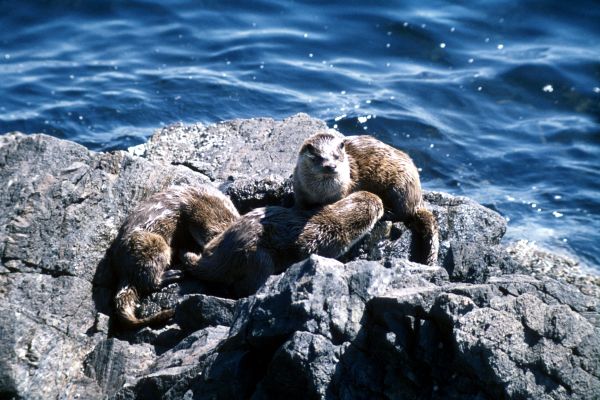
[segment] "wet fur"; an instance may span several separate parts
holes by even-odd
[[[241,297],[253,294],[267,279],[271,274],[281,273],[292,264],[301,260],[312,254],[335,258],[341,256],[357,241],[370,231],[383,214],[383,204],[377,196],[367,192],[356,192],[341,200],[317,210],[305,211],[274,206],[256,209],[244,215],[225,231],[210,242],[198,262],[190,266],[189,272],[198,279],[218,284],[231,297]]]
[[[239,218],[239,214],[229,199],[214,187],[207,185],[195,187],[187,186],[173,187],[152,196],[137,207],[125,220],[111,250],[111,263],[119,281],[115,302],[116,314],[123,325],[132,327],[165,321],[172,316],[173,310],[165,310],[141,320],[134,315],[139,302],[138,296],[158,290],[164,283],[168,274],[166,272],[182,252],[200,253],[210,240],[225,230],[231,223]]]
[[[317,132],[306,139],[300,150],[294,176],[295,206],[300,209],[308,209],[335,201],[357,190],[365,190],[376,194],[381,197],[386,208],[393,213],[394,219],[408,224],[425,242],[425,257],[420,262],[430,265],[436,264],[439,247],[439,237],[437,223],[433,215],[423,204],[422,193],[418,171],[411,158],[405,153],[369,136],[344,137],[335,131]],[[323,173],[323,165],[334,163],[339,174],[331,174]]]

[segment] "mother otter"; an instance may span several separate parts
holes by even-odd
[[[405,153],[369,136],[345,137],[335,131],[322,131],[314,134],[305,140],[300,150],[293,180],[296,208],[307,209],[336,201],[358,190],[365,190],[380,196],[386,208],[392,212],[396,220],[405,222],[423,238],[425,243],[425,256],[420,262],[431,265],[437,262],[439,243],[437,223],[433,215],[423,204],[421,187],[418,171],[410,157]]]

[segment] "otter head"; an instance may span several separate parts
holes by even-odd
[[[301,147],[299,157],[304,167],[310,169],[312,174],[324,177],[334,177],[340,174],[345,174],[347,169],[347,163],[344,140],[341,135],[337,135],[327,132],[319,132],[306,139]]]
[[[344,137],[335,131],[331,132],[317,132],[305,140],[300,150],[294,173],[294,191],[296,203],[302,208],[308,208],[320,205],[332,203],[344,197],[350,192],[352,183],[351,179],[349,159],[345,151]]]

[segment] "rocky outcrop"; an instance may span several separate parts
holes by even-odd
[[[169,306],[177,309],[173,320],[165,326],[123,332],[111,321],[114,283],[105,255],[124,217],[140,200],[172,184],[213,183],[230,196],[241,212],[267,204],[291,204],[289,178],[301,140],[325,123],[299,114],[284,121],[265,119],[237,120],[214,125],[172,126],[159,131],[149,142],[128,152],[94,153],[74,143],[42,135],[7,134],[0,137],[0,335],[0,398],[54,399],[87,398],[148,399],[211,398],[472,398],[600,398],[600,307],[596,277],[583,281],[569,272],[574,263],[559,256],[519,244],[503,245],[505,221],[500,215],[465,198],[430,192],[424,196],[440,224],[441,249],[437,267],[428,267],[406,260],[416,250],[409,230],[401,223],[382,222],[341,261],[313,256],[270,278],[257,294],[237,301],[210,296],[200,283],[188,280],[173,284],[143,299],[140,316]]]

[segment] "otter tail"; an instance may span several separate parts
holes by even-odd
[[[413,228],[423,239],[424,243],[424,247],[423,251],[424,255],[423,263],[429,265],[435,265],[437,262],[439,247],[439,232],[437,222],[432,212],[421,206],[416,212],[412,219],[411,224]]]
[[[115,297],[115,303],[116,313],[121,324],[128,328],[134,328],[156,323],[164,323],[174,315],[174,310],[170,309],[158,312],[148,317],[142,318],[138,318],[135,314],[135,310],[139,303],[139,299],[136,291],[132,286],[126,285],[121,287]]]

